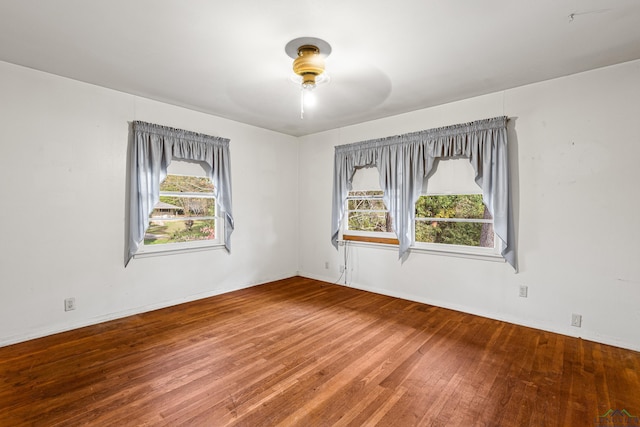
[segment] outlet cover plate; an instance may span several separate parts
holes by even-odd
[[[571,321],[571,326],[577,327],[581,327],[582,316],[579,314],[572,314]]]
[[[66,298],[64,301],[64,305],[65,311],[71,311],[76,309],[76,305],[75,298],[71,297],[73,298]]]

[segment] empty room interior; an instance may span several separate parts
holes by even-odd
[[[640,2],[633,0],[439,2],[431,1],[142,1],[0,1],[0,230],[0,425],[405,426],[640,426],[640,131]]]

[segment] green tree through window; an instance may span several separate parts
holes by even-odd
[[[415,243],[428,243],[493,248],[494,243],[493,220],[486,207],[480,194],[457,194],[453,195],[426,195],[419,198],[416,204]],[[392,223],[387,209],[382,199],[382,191],[350,191],[347,201],[347,227],[345,234],[352,232],[371,234],[393,232]]]
[[[382,199],[382,191],[353,191],[349,193],[347,204],[348,218],[348,229],[356,231],[377,232],[392,232],[391,220],[386,207]]]
[[[468,246],[494,247],[492,218],[482,200],[482,195],[476,194],[467,194],[465,195],[455,195],[421,196],[416,204],[416,242],[448,244]]]

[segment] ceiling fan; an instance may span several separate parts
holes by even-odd
[[[329,75],[325,71],[325,64],[324,60],[331,52],[331,46],[325,41],[319,38],[307,37],[301,37],[290,41],[285,47],[285,51],[290,57],[294,59],[292,68],[295,74],[292,79],[293,82],[300,85],[301,90],[300,105],[300,118],[304,119],[304,108],[315,102],[313,91],[319,84],[329,83]]]

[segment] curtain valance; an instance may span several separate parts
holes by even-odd
[[[337,248],[341,222],[344,215],[345,204],[355,171],[362,167],[375,166],[379,173],[380,185],[384,193],[383,198],[388,210],[399,241],[399,256],[403,255],[414,242],[415,216],[415,205],[422,192],[425,179],[431,171],[437,158],[468,157],[476,173],[475,181],[482,189],[484,203],[494,219],[494,231],[503,243],[502,256],[515,268],[516,264],[512,211],[510,198],[506,124],[507,116],[494,118],[339,146],[335,146],[332,212],[332,244]]]
[[[148,227],[148,218],[159,199],[160,184],[167,177],[167,168],[173,159],[180,159],[207,163],[209,176],[214,185],[214,194],[224,216],[225,228],[225,246],[230,252],[230,236],[234,228],[232,209],[229,139],[192,132],[134,120],[130,172],[130,205],[128,253],[125,266],[137,251],[143,240],[145,232]]]

